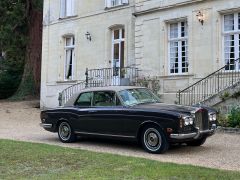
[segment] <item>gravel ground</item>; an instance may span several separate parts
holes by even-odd
[[[40,120],[39,116],[40,110],[34,107],[38,103],[33,101],[17,102],[10,102],[0,101],[0,139],[7,139],[32,142],[43,143],[75,148],[99,152],[103,152],[145,158],[165,162],[171,162],[181,164],[188,164],[208,167],[221,169],[234,170],[240,171],[240,135],[222,134],[218,133],[208,139],[204,145],[200,147],[179,146],[171,148],[167,153],[160,155],[149,154],[145,152],[137,144],[115,141],[108,141],[89,139],[79,140],[78,142],[71,144],[66,144],[60,143],[56,134],[45,131],[39,125]]]

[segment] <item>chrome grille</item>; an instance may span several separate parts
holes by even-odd
[[[195,114],[195,127],[200,129],[201,130],[208,130],[209,128],[209,122],[208,115],[208,111],[204,109],[199,109]]]

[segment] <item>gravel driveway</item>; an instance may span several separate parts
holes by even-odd
[[[240,171],[240,135],[234,135],[218,133],[207,140],[207,141],[202,147],[193,147],[183,146],[171,148],[167,153],[160,155],[149,154],[145,152],[137,144],[126,143],[115,141],[89,140],[79,140],[78,142],[71,144],[64,144],[59,142],[57,135],[43,130],[39,125],[40,120],[39,116],[40,110],[34,107],[37,103],[33,101],[19,102],[8,102],[0,101],[0,139],[8,139],[41,143],[43,143],[82,149],[100,152],[104,152],[129,156],[140,157],[165,162],[170,162],[182,164],[189,164],[214,168]]]

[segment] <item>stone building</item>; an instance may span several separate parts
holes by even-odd
[[[85,80],[85,76],[86,68],[90,69],[94,69],[118,67],[138,67],[140,77],[153,77],[158,79],[160,86],[159,92],[162,94],[163,101],[172,103],[177,100],[176,95],[178,90],[186,88],[191,84],[203,78],[222,67],[226,65],[225,70],[230,71],[238,71],[240,68],[240,63],[233,61],[239,57],[240,53],[240,1],[236,0],[116,0],[44,0],[43,40],[42,71],[41,100],[41,107],[54,107],[58,106],[58,97],[59,93],[68,87]]]

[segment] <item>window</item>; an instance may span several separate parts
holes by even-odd
[[[69,36],[71,37],[66,37],[65,40],[65,80],[73,80],[73,71],[74,55],[74,50],[75,40],[73,36]]]
[[[225,70],[240,70],[240,63],[234,61],[240,57],[240,13],[233,13],[235,14],[230,14],[224,15],[223,20],[224,25],[223,26],[223,31],[224,51],[224,58],[226,67]]]
[[[112,55],[113,59],[112,60],[112,64],[114,69],[113,76],[119,76],[119,68],[122,67],[120,68],[124,67],[124,57],[125,35],[125,30],[122,28],[118,29],[114,29],[112,32]]]
[[[117,98],[115,94],[115,92],[107,91],[103,92],[94,92],[94,95],[93,106],[116,106],[116,98]]]
[[[106,7],[109,8],[119,6],[124,5],[129,3],[128,0],[105,0]]]
[[[74,10],[75,6],[75,0],[60,0],[61,2],[60,18],[70,17],[75,15],[75,11],[74,13],[75,9]]]
[[[93,94],[92,92],[85,92],[87,93],[82,93],[79,97],[75,104],[76,106],[80,106],[87,107],[91,106],[91,105]]]
[[[188,73],[188,64],[189,66],[188,59],[188,26],[186,21],[180,21],[182,22],[171,23],[169,26],[169,48],[170,74],[177,74]]]

